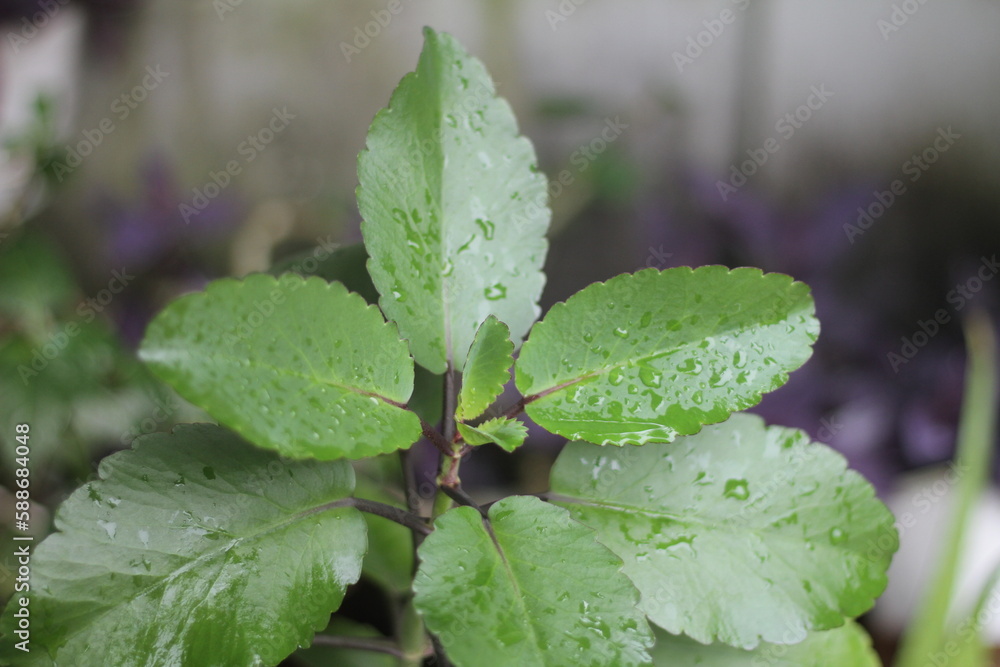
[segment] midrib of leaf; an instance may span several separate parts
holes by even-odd
[[[444,247],[452,236],[445,234],[446,223],[445,219],[444,180],[446,176],[444,165],[445,159],[443,147],[443,142],[435,142],[436,149],[435,153],[436,161],[435,167],[440,175],[436,180],[437,189],[432,191],[432,196],[438,211],[438,223],[441,228],[439,235],[438,257],[443,257],[447,261],[454,249]],[[450,300],[450,276],[442,275],[439,267],[438,274],[441,287],[442,314],[446,364],[448,368],[455,368],[452,338],[452,330]],[[433,116],[434,136],[443,136],[446,131],[442,129],[442,101],[440,93],[441,89],[438,85],[434,99],[435,103]],[[439,72],[440,63],[436,62],[438,54],[435,50],[432,54],[435,59],[435,73]]]
[[[251,362],[251,366],[255,366],[270,369],[275,375],[279,375],[298,378],[365,396],[376,398],[392,406],[405,410],[405,405],[375,392],[345,384],[314,374],[310,375],[294,371],[294,370],[270,364],[263,361],[256,360]],[[213,351],[209,356],[210,358],[221,359],[231,362],[234,367],[239,367],[239,358],[220,352]],[[152,355],[146,354],[147,361],[154,361],[158,359],[163,359],[165,355],[158,353]],[[170,353],[174,355],[192,357],[190,351],[185,350]],[[305,358],[311,369],[311,363]]]
[[[451,249],[444,247],[450,236],[446,235],[445,205],[443,198],[445,172],[444,165],[445,161],[443,142],[433,141],[433,150],[425,152],[422,162],[423,166],[422,174],[425,185],[430,193],[434,208],[437,214],[438,234],[437,257],[450,258]],[[428,49],[430,61],[428,69],[430,81],[426,88],[432,91],[431,97],[433,102],[427,114],[432,137],[443,137],[446,130],[442,129],[442,121],[443,111],[442,86],[440,74],[443,64],[438,60],[439,51],[435,49]],[[442,331],[444,339],[446,364],[450,367],[454,367],[454,354],[452,348],[452,338],[449,295],[449,276],[443,276],[439,269],[436,277],[440,285],[439,297],[442,305]],[[422,132],[417,131],[418,145]],[[433,220],[427,219],[426,224],[431,225]],[[420,76],[418,71],[413,78]]]
[[[536,649],[536,655],[544,655],[544,649],[541,645],[524,600],[525,595],[522,591],[503,549],[499,542],[489,519],[482,516],[483,527],[490,538],[499,556],[505,572],[514,589],[519,610],[529,631],[532,644]]]
[[[591,378],[605,374],[615,369],[628,367],[632,365],[665,357],[684,351],[688,351],[698,343],[703,342],[708,336],[693,339],[680,342],[674,349],[654,352],[636,357],[630,357],[617,363],[599,367],[582,375],[576,376],[552,386],[534,393],[531,397],[536,400],[552,394]],[[729,333],[739,327],[726,325],[710,336],[716,336]],[[779,320],[772,322],[757,322],[758,326],[772,326],[781,322]],[[666,342],[668,334],[664,335],[654,346],[658,347]],[[621,344],[616,343],[616,348]]]
[[[209,549],[188,560],[184,564],[159,578],[153,583],[139,590],[133,595],[120,600],[116,604],[95,610],[84,610],[79,615],[67,618],[67,621],[88,615],[105,616],[124,604],[128,604],[176,580],[196,567],[201,567],[215,559],[224,555],[242,543],[258,541],[262,538],[280,529],[290,526],[296,522],[317,513],[351,506],[352,498],[348,497],[326,503],[300,511],[250,534],[233,537],[223,545],[215,549]],[[168,557],[178,555],[160,551],[159,553]],[[103,541],[93,540],[102,545]],[[143,552],[149,551],[143,548]],[[124,577],[127,573],[121,573]]]
[[[739,524],[746,526],[748,530],[741,532],[735,529],[739,526],[732,520],[723,520],[719,522],[711,522],[692,517],[684,517],[639,507],[618,503],[579,498],[554,493],[550,493],[545,496],[551,502],[582,505],[599,509],[623,513],[637,514],[654,519],[664,519],[672,521],[685,527],[702,529],[709,534],[725,532],[738,537],[748,535],[757,536],[766,546],[770,541],[790,543],[794,545],[801,545],[803,540],[793,537],[787,537],[782,534],[768,531],[764,533],[768,539],[762,537],[748,528],[753,527],[765,529],[775,522],[770,522],[764,526],[753,526],[748,522]],[[724,526],[730,530],[723,530]]]

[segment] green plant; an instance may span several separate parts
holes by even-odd
[[[150,325],[140,355],[156,374],[222,424],[180,426],[171,434],[149,435],[102,461],[99,477],[76,491],[60,509],[55,532],[33,553],[30,654],[11,647],[19,623],[9,608],[3,618],[4,657],[27,664],[206,665],[276,664],[330,626],[318,643],[342,652],[372,649],[405,664],[618,666],[668,664],[820,664],[818,654],[838,656],[838,664],[877,664],[866,636],[850,619],[866,611],[883,588],[896,537],[891,515],[842,457],[796,430],[769,426],[743,413],[806,361],[819,330],[809,289],[789,277],[748,268],[648,269],[590,286],[551,309],[537,325],[548,220],[546,181],[483,67],[448,36],[428,29],[421,59],[373,122],[358,166],[365,247],[334,252],[319,278],[289,273],[220,280],[169,305]],[[526,440],[521,414],[570,441],[553,466],[550,492],[477,505],[460,484],[461,458],[490,442],[512,451]],[[389,591],[397,620],[394,637],[376,637],[331,615],[363,572]],[[386,455],[405,451],[423,437],[439,448],[442,462],[432,511],[424,513],[407,474],[397,497],[385,472]],[[495,406],[512,368],[521,398],[511,406]],[[662,629],[655,641],[648,621]]]
[[[984,586],[976,603],[971,609],[955,609],[954,593],[961,569],[962,548],[967,542],[966,535],[976,503],[987,487],[996,429],[998,392],[995,332],[984,312],[974,310],[966,322],[966,381],[956,454],[956,467],[969,472],[957,479],[954,505],[946,539],[935,563],[935,569],[901,644],[896,660],[899,667],[918,667],[929,662],[942,667],[980,667],[991,664],[986,644],[981,636],[985,622],[991,615],[992,595],[1000,581],[1000,566],[996,567]]]

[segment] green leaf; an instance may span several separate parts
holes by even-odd
[[[459,506],[436,519],[434,532],[424,541],[418,553],[421,564],[414,585],[416,607],[457,667],[556,667],[649,665],[647,650],[652,642],[650,630],[635,606],[636,591],[620,571],[622,561],[596,542],[592,531],[571,520],[565,511],[531,497],[509,497],[494,504],[489,511],[489,526],[474,508]]]
[[[654,623],[675,634],[684,633],[703,643],[717,641],[749,650],[760,642],[791,643],[805,639],[808,630],[828,630],[869,609],[886,584],[885,572],[898,543],[892,515],[876,497],[870,484],[846,466],[844,457],[793,429],[765,426],[760,417],[739,413],[723,424],[705,428],[700,434],[641,448],[607,449],[584,443],[569,443],[553,465],[551,500],[569,509],[574,518],[596,530],[599,540],[625,560],[624,570],[643,595],[640,606]]]
[[[654,665],[666,667],[744,667],[750,666],[787,667],[828,667],[832,665],[855,667],[881,667],[881,662],[871,645],[871,639],[857,623],[849,621],[839,628],[821,632],[812,632],[801,642],[793,645],[773,644],[761,644],[751,652],[719,644],[705,645],[686,637],[671,635],[662,631],[656,631],[656,644],[653,650]]]
[[[210,283],[205,292],[184,296],[164,309],[150,325],[139,354],[155,372],[183,396],[255,444],[295,458],[362,458],[407,447],[420,437],[419,418],[401,406],[410,396],[413,385],[413,364],[394,326],[385,322],[375,306],[367,306],[359,295],[349,293],[342,284],[288,274],[276,278],[258,273],[241,280],[224,279]]]
[[[503,417],[499,417],[475,426],[459,423],[457,425],[459,431],[467,443],[475,446],[493,443],[508,451],[512,451],[522,445],[527,435],[527,428],[523,423],[515,419]]]
[[[343,599],[346,586],[358,580],[366,544],[364,520],[356,509],[336,505],[353,491],[354,474],[347,462],[290,461],[253,447],[226,430],[210,425],[183,425],[171,435],[156,434],[138,439],[133,449],[106,457],[99,467],[100,478],[75,491],[57,513],[56,532],[38,545],[33,555],[30,606],[32,651],[27,655],[13,649],[8,639],[2,642],[7,657],[17,655],[19,664],[112,665],[223,665],[276,664],[324,627]],[[9,639],[14,624],[12,604],[3,617],[4,634]]]
[[[370,257],[368,268],[381,296],[380,304],[387,317],[397,323],[417,362],[435,373],[443,373],[448,363],[460,371],[479,324],[492,313],[509,326],[515,343],[519,343],[539,314],[537,303],[544,281],[542,267],[547,248],[544,236],[550,217],[545,176],[537,171],[533,146],[519,134],[513,114],[507,103],[496,97],[494,85],[481,62],[469,56],[452,36],[426,28],[425,43],[416,71],[404,76],[386,108],[377,113],[367,136],[367,148],[359,155],[357,200],[363,219],[362,231]]]
[[[459,394],[456,418],[463,421],[476,419],[484,413],[502,392],[504,386],[510,378],[509,370],[513,364],[513,355],[514,348],[508,327],[491,315],[479,327],[465,363],[461,390]]]
[[[808,287],[782,274],[763,274],[757,269],[711,266],[694,269],[645,270],[588,286],[564,303],[556,304],[533,330],[516,365],[516,385],[527,399],[527,414],[542,427],[570,439],[617,445],[672,441],[678,435],[696,434],[702,425],[724,421],[731,413],[757,404],[763,393],[776,389],[808,359],[819,329]]]

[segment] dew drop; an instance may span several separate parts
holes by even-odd
[[[749,496],[749,489],[748,482],[744,479],[728,479],[724,488],[724,497],[740,500],[746,500]]]
[[[110,539],[114,540],[116,535],[117,529],[117,524],[114,522],[110,522],[102,520],[97,520],[97,524],[104,529]]]
[[[622,384],[625,378],[625,373],[620,367],[615,367],[610,371],[609,376],[609,381],[612,386],[618,386]]]
[[[846,534],[839,528],[835,528],[830,531],[830,540],[832,544],[839,544],[844,542],[847,538]]]
[[[651,367],[644,366],[639,369],[639,380],[646,386],[652,388],[660,388],[662,383],[662,374]]]
[[[618,337],[623,339],[627,339],[629,335],[629,331],[621,327],[618,327],[614,330],[614,334]]]
[[[678,368],[679,371],[690,374],[698,374],[702,369],[702,364],[697,359],[692,357],[684,361]]]
[[[493,285],[488,287],[484,290],[485,299],[494,301],[506,298],[507,292],[507,287],[499,283]]]
[[[475,221],[482,231],[486,240],[493,240],[495,233],[495,224],[492,222],[478,217]]]

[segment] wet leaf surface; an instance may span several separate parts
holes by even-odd
[[[844,457],[797,430],[766,426],[758,416],[742,414],[676,442],[618,449],[571,442],[560,455],[552,471],[552,501],[569,509],[573,517],[596,531],[601,542],[625,560],[624,571],[642,593],[641,607],[653,622],[674,634],[684,633],[704,643],[718,641],[748,650],[762,641],[787,643],[804,640],[808,630],[831,629],[868,610],[886,585],[886,570],[899,542],[890,512],[874,495],[874,488],[857,473],[847,469]]]
[[[371,276],[381,295],[380,304],[389,319],[396,321],[417,362],[435,373],[443,373],[448,359],[460,371],[479,325],[492,313],[509,326],[517,345],[539,314],[537,303],[545,280],[541,270],[548,246],[544,236],[550,219],[545,178],[537,169],[532,144],[519,134],[510,105],[495,96],[494,84],[480,61],[469,56],[451,36],[426,28],[424,47],[415,72],[403,77],[388,106],[375,116],[358,162],[359,186],[357,193]]]
[[[458,424],[459,431],[467,443],[474,446],[493,443],[508,451],[512,451],[523,444],[527,436],[527,427],[522,423],[514,419],[501,417],[487,421],[475,427],[464,424]]]
[[[510,376],[509,370],[513,364],[512,354],[514,349],[507,326],[491,315],[480,326],[469,352],[462,379],[462,386],[458,398],[456,418],[463,421],[479,418],[501,393]]]
[[[592,667],[650,665],[647,649],[653,643],[649,626],[635,607],[636,591],[620,571],[621,561],[594,539],[593,531],[571,520],[566,511],[531,497],[509,497],[494,504],[488,511],[496,541],[491,537],[479,513],[471,507],[458,507],[437,518],[435,530],[420,547],[421,565],[415,581],[415,603],[430,630],[439,637],[451,660],[459,667]]]
[[[276,664],[324,627],[341,602],[347,586],[358,579],[366,546],[365,525],[361,514],[351,507],[327,508],[328,504],[351,494],[355,476],[347,462],[289,461],[248,444],[219,426],[183,425],[170,435],[156,434],[137,439],[133,450],[114,454],[100,463],[100,478],[81,487],[59,508],[55,533],[39,544],[32,557],[31,653],[17,653],[18,664],[87,666],[175,664],[196,665]],[[11,652],[11,612],[3,616],[4,648]]]
[[[845,625],[833,630],[809,633],[805,640],[793,645],[773,644],[761,644],[750,652],[720,644],[705,645],[683,636],[676,636],[660,631],[656,631],[656,644],[653,650],[654,665],[666,667],[758,667],[881,667],[881,662],[871,645],[871,639],[860,625],[850,620]]]
[[[541,426],[568,439],[616,445],[672,441],[676,436],[696,433],[702,425],[723,421],[733,412],[755,405],[764,393],[776,389],[809,358],[819,329],[808,287],[782,274],[764,274],[757,269],[711,266],[694,269],[645,270],[588,286],[566,301],[555,305],[532,331],[516,365],[516,385],[523,395],[538,397],[526,407],[529,416]]]
[[[211,283],[204,292],[187,295],[173,302],[156,317],[147,332],[139,354],[156,374],[175,388],[181,395],[255,444],[295,458],[361,458],[408,447],[420,437],[421,428],[416,415],[392,403],[406,403],[413,389],[413,363],[394,326],[386,323],[376,307],[367,305],[360,296],[348,292],[342,284],[288,274],[276,278],[258,273],[242,280],[224,279]]]

